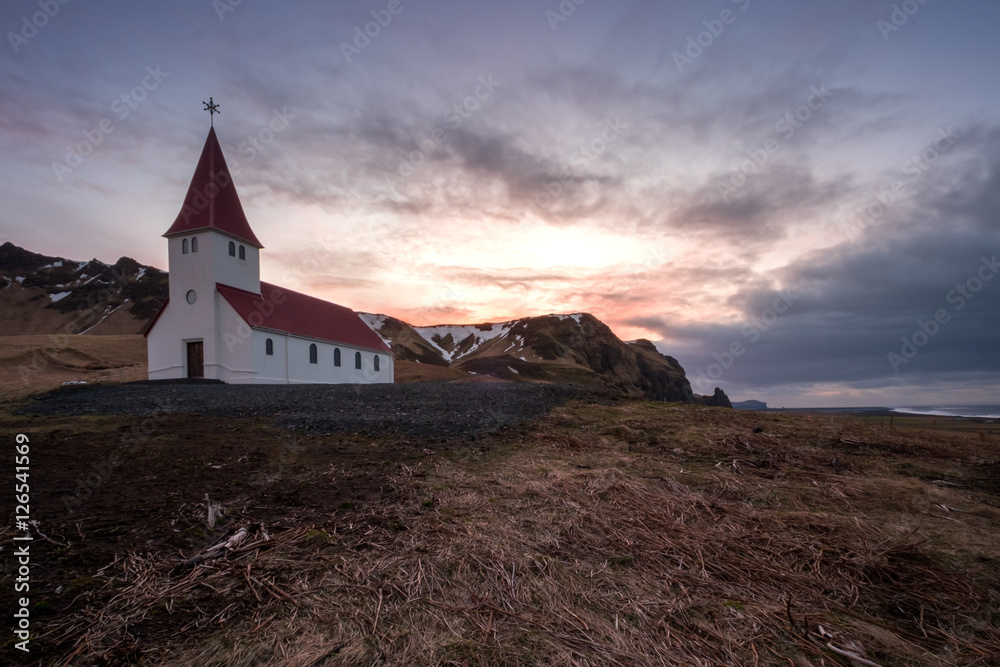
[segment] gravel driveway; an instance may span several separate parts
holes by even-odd
[[[446,438],[475,436],[538,417],[552,408],[588,392],[584,387],[560,384],[427,382],[423,383],[364,385],[305,385],[145,384],[69,386],[35,399],[20,411],[25,414],[48,415],[150,415],[158,412],[220,416],[273,416],[275,425],[315,434],[337,432],[378,434],[391,433],[427,438]]]

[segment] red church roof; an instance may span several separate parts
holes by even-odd
[[[219,283],[215,285],[222,296],[252,328],[262,328],[299,336],[360,347],[389,354],[391,350],[377,334],[351,309],[314,297],[266,283],[261,281],[261,295]]]
[[[209,133],[197,166],[187,192],[182,209],[172,225],[163,236],[167,237],[207,229],[214,229],[259,248],[263,247],[252,230],[242,208],[238,195],[213,127]]]

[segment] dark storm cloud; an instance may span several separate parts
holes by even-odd
[[[996,186],[1000,165],[993,132],[971,154],[960,178],[950,177],[951,189],[929,188],[919,192],[912,225],[898,224],[871,230],[856,242],[844,242],[827,250],[810,252],[775,274],[783,289],[757,286],[738,291],[729,301],[742,314],[738,323],[730,325],[679,325],[654,316],[631,318],[627,323],[657,331],[694,364],[690,371],[731,364],[715,381],[737,387],[764,387],[819,382],[843,383],[850,386],[887,387],[907,382],[937,382],[962,377],[971,382],[994,383],[1000,360],[995,332],[1000,331],[1000,227]],[[734,342],[741,345],[744,353],[734,358],[730,351]]]

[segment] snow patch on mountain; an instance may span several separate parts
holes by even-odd
[[[358,315],[369,327],[376,331],[380,330],[384,325],[386,320],[386,316],[377,314],[359,312]]]
[[[386,346],[391,348],[391,340],[384,337],[381,333],[381,329],[384,325],[386,320],[386,316],[368,313],[359,312],[358,315],[361,320],[379,336]]]
[[[446,361],[451,362],[468,355],[475,351],[485,343],[505,335],[518,321],[501,322],[481,325],[443,325],[424,327],[414,327],[415,331],[431,345],[440,351]],[[442,341],[450,335],[455,348],[451,350],[446,350],[436,341]],[[473,342],[470,348],[462,352],[458,350],[459,344],[466,340],[469,336],[473,336]]]

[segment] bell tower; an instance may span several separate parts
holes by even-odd
[[[164,235],[169,241],[170,300],[173,304],[185,301],[189,290],[194,289],[199,299],[203,290],[210,297],[217,282],[255,293],[260,293],[259,254],[262,247],[247,220],[215,132],[211,127],[179,215]]]
[[[150,348],[150,378],[185,377],[226,378],[232,371],[224,341],[235,325],[224,315],[230,310],[216,288],[221,284],[260,295],[260,271],[259,254],[262,247],[247,220],[213,126],[209,132],[178,216],[164,235],[168,243],[169,299],[162,313],[164,321],[148,333]]]

